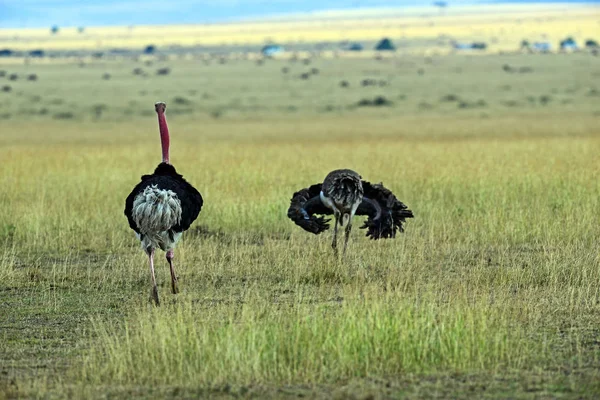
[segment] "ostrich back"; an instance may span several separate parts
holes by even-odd
[[[322,186],[322,191],[324,196],[332,201],[338,210],[343,213],[352,211],[353,205],[361,202],[364,194],[361,178],[359,174],[354,171],[347,169],[341,169],[330,172],[325,179]]]

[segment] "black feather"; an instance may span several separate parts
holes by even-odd
[[[314,234],[319,234],[329,228],[329,223],[330,219],[315,216],[315,214],[328,215],[334,213],[321,202],[320,195],[322,184],[316,184],[294,193],[287,215],[295,224],[301,227],[305,230]]]
[[[364,223],[361,229],[367,229],[366,236],[372,239],[389,238],[394,238],[397,231],[404,232],[403,224],[407,218],[414,218],[413,213],[407,206],[397,199],[393,193],[381,184],[372,184],[363,180],[364,198],[357,210],[356,215],[365,215],[369,217]]]
[[[132,215],[134,199],[139,194],[143,192],[146,187],[155,185],[160,189],[173,191],[181,202],[182,214],[180,223],[170,228],[172,232],[178,233],[187,230],[198,216],[203,205],[203,201],[202,197],[198,191],[180,175],[172,165],[164,163],[160,163],[156,168],[152,175],[143,175],[140,182],[129,195],[126,200],[124,213],[128,220],[130,227],[138,233],[140,233]]]

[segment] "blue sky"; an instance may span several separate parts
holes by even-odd
[[[434,1],[418,0],[267,0],[219,0],[215,1],[203,0],[194,1],[190,0],[104,0],[100,1],[64,0],[0,0],[0,27],[47,27],[52,25],[67,26],[164,24],[220,22],[246,18],[254,18],[263,16],[337,9],[430,5]],[[475,3],[479,0],[453,0],[450,4]],[[483,0],[479,2],[520,2],[523,0]],[[600,0],[582,0],[589,2],[596,2]],[[528,0],[533,3],[541,0]]]

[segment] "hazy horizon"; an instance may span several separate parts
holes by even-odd
[[[210,1],[174,0],[168,4],[162,1],[152,0],[143,1],[139,0],[109,0],[88,2],[82,5],[80,1],[70,0],[0,0],[0,28],[38,28],[54,26],[100,26],[190,24],[228,22],[246,19],[254,19],[291,14],[319,12],[330,10],[351,10],[365,8],[416,7],[433,6],[434,1],[414,0],[356,0],[352,1],[334,0],[323,1],[307,0],[224,0],[216,4]],[[600,0],[559,1],[553,0],[531,0],[527,1],[515,0],[494,0],[488,1],[466,0],[448,2],[449,7],[460,5],[518,3],[598,3]]]

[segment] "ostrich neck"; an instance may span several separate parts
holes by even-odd
[[[159,127],[161,140],[162,154],[162,162],[169,164],[170,162],[169,152],[170,146],[170,139],[169,132],[166,120],[164,113],[159,113],[158,116]]]

